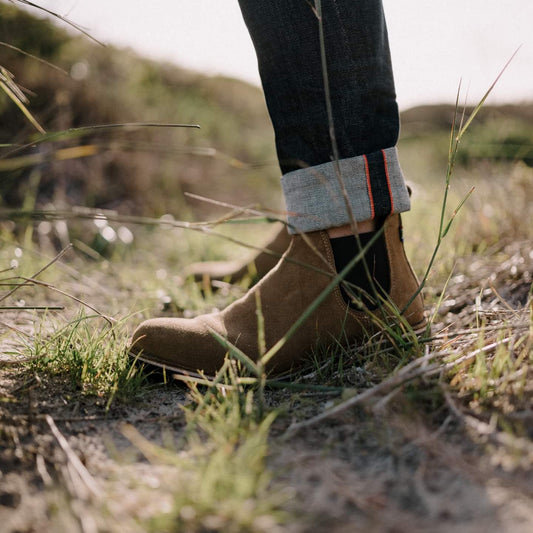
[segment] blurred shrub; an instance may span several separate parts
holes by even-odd
[[[515,162],[523,162],[529,166],[533,166],[533,100],[532,102],[513,105],[485,106],[481,111],[471,126],[467,135],[463,138],[458,155],[458,163],[465,165],[480,161]],[[449,132],[452,126],[455,113],[454,106],[446,104],[436,105],[419,106],[405,111],[402,115],[402,137],[406,139],[419,138],[433,134],[437,130]],[[465,118],[472,112],[472,108],[466,108]],[[458,121],[459,119],[463,109],[459,109]]]
[[[57,132],[89,125],[130,123],[135,122],[200,124],[201,130],[157,128],[98,130],[87,136],[37,143],[14,153],[12,148],[36,141],[36,131],[4,93],[0,93],[0,144],[11,145],[2,149],[0,163],[30,155],[38,162],[0,172],[0,193],[2,205],[21,206],[26,201],[30,184],[35,190],[36,206],[51,205],[61,207],[76,205],[117,209],[124,213],[157,216],[170,212],[177,218],[208,217],[212,208],[208,204],[190,203],[182,194],[186,191],[239,204],[255,201],[273,207],[279,207],[278,175],[272,131],[261,90],[244,82],[220,77],[209,77],[174,66],[146,60],[130,51],[100,46],[83,37],[71,35],[49,23],[0,2],[0,39],[63,68],[69,74],[64,74],[16,51],[0,46],[0,64],[12,73],[20,87],[27,88],[31,111],[47,132]],[[95,156],[57,161],[57,151],[81,144],[91,145]]]

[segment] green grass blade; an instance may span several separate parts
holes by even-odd
[[[210,333],[224,348],[228,350],[229,354],[232,358],[236,359],[241,362],[244,366],[256,376],[260,376],[260,371],[258,367],[254,361],[238,348],[227,339],[222,336],[212,328],[208,328]]]
[[[39,57],[34,55],[11,44],[0,40],[0,46],[6,47],[34,60],[51,68],[63,74],[68,76],[68,72],[56,65]]]
[[[286,334],[271,348],[267,352],[262,358],[261,363],[265,366],[296,332],[301,326],[346,276],[351,269],[360,261],[363,260],[364,256],[367,251],[382,234],[384,227],[382,227],[369,241],[365,247],[351,260],[341,272],[334,276],[322,293],[317,297],[291,326]]]
[[[457,137],[458,142],[467,130],[476,116],[483,106],[488,97],[492,92],[498,82],[513,60],[522,46],[519,46],[512,55],[506,63],[489,88],[476,106],[468,119],[464,125],[459,131]]]

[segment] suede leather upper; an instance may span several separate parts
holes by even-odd
[[[326,288],[336,274],[330,242],[325,231],[293,236],[289,249],[275,267],[245,295],[221,312],[199,316],[193,319],[171,318],[156,318],[145,321],[134,332],[131,351],[142,360],[178,371],[201,372],[213,376],[223,364],[227,350],[212,334],[214,330],[256,362],[260,357],[258,343],[257,296],[258,292],[264,319],[264,331],[267,350],[283,337],[292,325]],[[307,320],[274,356],[266,368],[271,373],[281,373],[298,366],[318,343],[332,343],[335,339],[344,344],[355,343],[376,328],[366,312],[351,309],[345,302],[337,284]],[[407,260],[400,238],[400,217],[393,214],[385,220],[385,239],[390,263],[391,279],[390,301],[399,309],[403,309],[418,288],[418,282]],[[414,328],[424,326],[423,299],[418,295],[403,315]]]

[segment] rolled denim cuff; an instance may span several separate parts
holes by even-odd
[[[399,162],[397,150],[394,146],[380,151],[293,171],[282,176],[281,180],[288,216],[288,228],[290,233],[296,233],[316,231],[351,223],[353,217],[357,222],[387,216],[392,213],[398,213],[410,210],[410,198]],[[346,197],[351,208],[347,208]]]

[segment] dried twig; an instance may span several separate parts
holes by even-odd
[[[422,376],[429,377],[452,370],[458,365],[474,358],[481,353],[489,351],[502,344],[509,342],[513,337],[509,337],[480,348],[446,363],[434,362],[436,358],[451,357],[459,353],[441,352],[431,353],[413,361],[404,367],[397,373],[377,385],[358,394],[341,403],[329,410],[307,420],[290,426],[285,434],[285,438],[292,437],[302,429],[311,427],[327,419],[336,417],[347,410],[357,405],[368,402],[372,398],[390,393],[395,389],[401,387],[407,383]]]
[[[529,440],[525,438],[516,437],[509,433],[497,430],[494,424],[489,424],[480,420],[475,417],[462,412],[453,399],[449,392],[445,390],[444,395],[448,406],[457,419],[467,427],[475,431],[480,436],[491,440],[497,444],[502,445],[517,450],[526,455],[528,462],[533,461],[533,443]]]
[[[282,223],[286,225],[286,221],[285,219],[286,213],[280,213],[276,211],[264,208],[260,210],[252,207],[244,207],[226,202],[224,202],[188,192],[185,192],[184,195],[192,199],[207,203],[216,206],[231,209],[235,212],[261,217],[271,217],[271,220]]]
[[[36,469],[40,476],[45,486],[49,487],[53,485],[53,481],[50,475],[47,470],[45,461],[42,455],[39,452],[36,457]]]
[[[64,306],[0,306],[0,311],[9,311],[7,310],[16,311],[38,311],[65,310]]]

